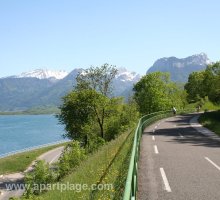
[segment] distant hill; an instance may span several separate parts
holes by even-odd
[[[56,72],[42,69],[38,69],[30,72],[25,72],[20,75],[16,75],[4,78],[0,78],[0,111],[19,111],[26,110],[32,108],[58,106],[62,103],[62,97],[72,90],[76,84],[76,75],[82,71],[82,69],[74,69],[71,73],[67,74],[63,71]],[[137,82],[140,78],[140,76],[134,72],[130,72],[124,68],[120,68],[116,77],[113,81],[113,96],[121,96],[128,97],[132,92],[133,84]]]
[[[171,75],[171,80],[177,82],[187,82],[189,74],[193,72],[194,71],[198,71],[203,70],[206,68],[207,64],[210,64],[211,62],[205,53],[200,53],[202,54],[198,54],[184,58],[180,59],[175,57],[167,57],[159,59],[154,63],[152,67],[151,66],[147,72],[147,73],[156,72],[156,71],[169,72]]]

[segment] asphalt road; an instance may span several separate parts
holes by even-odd
[[[138,199],[143,200],[220,200],[220,141],[214,139],[201,134],[195,129],[191,127],[189,122],[191,118],[196,115],[177,116],[162,120],[150,126],[144,131],[141,143],[141,148],[139,164],[138,181]]]
[[[12,174],[3,176],[0,176],[0,200],[7,200],[11,197],[18,197],[22,195],[24,191],[25,190],[6,190],[6,184],[19,184],[23,183],[24,173],[16,173]],[[37,160],[44,160],[48,163],[51,164],[57,161],[58,161],[59,158],[64,148],[63,146],[56,148],[45,153],[40,156],[39,156]],[[31,166],[25,171],[29,171],[33,169],[33,166]]]

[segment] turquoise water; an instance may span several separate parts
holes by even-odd
[[[13,115],[5,116],[1,115],[0,118],[0,155],[6,153],[13,151],[31,147],[45,144],[58,141],[63,139],[62,135],[64,132],[64,128],[62,125],[58,124],[58,120],[55,116],[51,115]]]

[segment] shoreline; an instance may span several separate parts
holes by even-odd
[[[45,144],[34,146],[22,149],[8,152],[9,153],[0,154],[0,159],[15,155],[17,154],[24,153],[31,151],[40,149],[45,147],[49,147],[55,145],[63,144],[70,141],[71,140],[65,139],[67,140],[60,140],[58,141]]]

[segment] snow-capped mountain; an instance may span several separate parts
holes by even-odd
[[[41,79],[47,79],[54,78],[59,80],[64,78],[64,77],[68,75],[68,73],[66,71],[62,70],[56,71],[45,69],[37,69],[32,71],[26,72],[24,72],[19,75],[15,76],[12,77],[15,78],[22,78],[29,77]]]
[[[62,102],[62,97],[72,90],[76,84],[76,78],[78,74],[82,72],[82,69],[75,69],[69,73],[63,71],[55,71],[40,69],[35,70],[28,72],[23,73],[17,76],[12,76],[8,77],[0,78],[0,89],[1,93],[0,98],[0,111],[23,110],[28,109],[32,107],[47,106],[52,106],[50,105],[59,106]],[[140,76],[134,72],[130,72],[124,68],[119,68],[118,73],[113,82],[113,87],[112,96],[122,96],[127,97],[131,95],[133,86],[140,78]]]
[[[118,72],[115,78],[115,79],[119,79],[124,82],[130,81],[131,82],[138,82],[136,81],[140,80],[140,78],[141,76],[135,72],[131,72],[129,71],[125,68],[118,68]]]
[[[133,85],[140,80],[141,76],[135,72],[131,72],[129,71],[125,68],[118,68],[118,72],[114,80],[113,79],[113,84],[114,92],[113,92],[115,96],[123,96],[127,98],[128,97],[132,95],[132,93]]]

